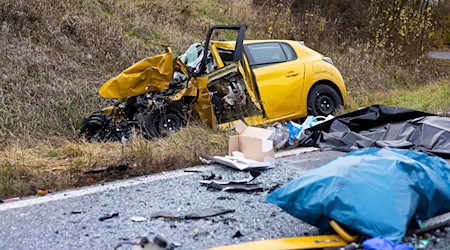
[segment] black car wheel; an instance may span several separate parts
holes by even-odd
[[[339,95],[336,90],[329,86],[321,84],[313,87],[310,91],[308,98],[308,114],[316,116],[326,116],[330,114],[334,114],[343,104],[341,99]]]
[[[154,110],[148,114],[145,118],[144,126],[144,135],[148,138],[158,138],[166,135],[169,133],[178,131],[185,123],[186,120],[182,109],[182,105],[176,103],[172,103],[163,108],[159,110]]]

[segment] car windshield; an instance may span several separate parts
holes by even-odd
[[[199,43],[194,43],[187,49],[185,53],[179,56],[179,59],[187,66],[195,68],[200,61],[203,53],[204,47]]]
[[[199,71],[203,57],[204,47],[201,43],[193,43],[186,51],[186,52],[178,57],[186,66],[186,67],[194,69],[195,71]],[[214,65],[214,60],[212,60],[211,52],[209,51],[208,50],[206,69],[206,73],[211,73],[214,69],[215,63]]]

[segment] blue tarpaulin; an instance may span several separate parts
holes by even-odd
[[[373,237],[387,238],[397,242],[401,240],[411,219],[416,216],[420,219],[424,219],[450,211],[450,165],[441,158],[410,150],[379,148],[365,148],[348,153],[308,173],[276,190],[267,197],[266,202],[277,205],[292,215],[310,224],[326,229],[330,218],[335,220],[354,230]]]

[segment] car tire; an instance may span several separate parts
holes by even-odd
[[[327,116],[331,114],[335,114],[335,113],[343,104],[343,103],[338,93],[330,86],[322,84],[313,87],[310,91],[307,104],[308,106],[308,114],[316,116]]]
[[[147,138],[159,138],[164,136],[172,132],[178,131],[181,127],[185,125],[187,119],[185,115],[183,114],[182,105],[178,103],[171,103],[165,107],[160,110],[155,110],[146,115],[144,125],[144,136]]]

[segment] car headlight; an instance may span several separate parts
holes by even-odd
[[[333,66],[333,62],[331,58],[327,57],[323,57],[322,59],[326,62],[332,64]]]

